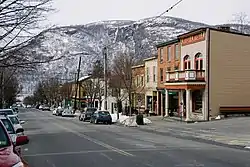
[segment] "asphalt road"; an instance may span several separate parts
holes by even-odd
[[[79,122],[77,118],[67,118],[57,117],[48,112],[41,112],[34,109],[21,111],[20,118],[26,121],[24,125],[25,130],[30,139],[30,144],[23,146],[23,152],[25,160],[27,160],[31,167],[81,167],[85,166],[100,167],[177,167],[250,167],[250,152],[248,151],[230,148],[194,141],[171,137],[153,133],[141,131],[135,128],[129,128],[112,125],[95,125],[88,123]]]

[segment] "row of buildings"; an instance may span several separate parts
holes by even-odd
[[[145,59],[143,64],[132,67],[134,87],[136,88],[132,95],[134,107],[149,109],[150,112],[158,115],[167,116],[170,114],[182,117],[187,121],[196,120],[208,120],[212,117],[216,117],[220,112],[220,107],[241,106],[250,108],[250,42],[250,36],[234,31],[227,27],[212,28],[209,27],[205,28],[200,28],[178,36],[177,38],[157,45],[157,55],[149,58]]]

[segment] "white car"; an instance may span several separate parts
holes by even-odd
[[[62,113],[62,117],[74,117],[74,115],[71,109],[64,109],[64,111]]]
[[[9,116],[8,116],[12,123],[15,129],[16,132],[18,128],[19,129],[23,129],[22,125],[20,125],[25,123],[25,121],[19,120],[17,116],[18,115],[11,115]],[[23,132],[22,134],[24,134]]]
[[[57,108],[53,110],[52,114],[55,115],[57,114]]]
[[[22,129],[18,128],[20,129],[15,130],[14,126],[9,118],[5,116],[0,116],[0,120],[4,125],[11,139],[14,144],[16,143],[16,140],[19,135],[22,131]],[[21,147],[19,146],[14,148],[16,149],[15,150],[20,153],[21,153]]]

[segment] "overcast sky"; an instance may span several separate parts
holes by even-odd
[[[61,25],[67,25],[84,24],[98,21],[107,20],[136,20],[149,17],[158,15],[164,11],[179,0],[54,0],[54,6],[58,11],[57,13],[50,16],[49,20],[52,24]],[[189,20],[201,22],[209,24],[216,24],[227,23],[232,20],[232,15],[236,13],[243,12],[250,16],[250,0],[183,0],[179,5],[174,8],[166,15],[183,18]]]

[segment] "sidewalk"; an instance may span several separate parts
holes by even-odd
[[[243,148],[250,147],[250,117],[235,118],[216,121],[193,123],[192,124],[178,121],[174,121],[170,119],[162,119],[162,117],[148,117],[153,123],[148,125],[143,126],[139,126],[140,130],[152,131],[165,134],[170,135],[177,137],[183,137],[191,139],[201,140],[213,142],[220,144],[235,146]]]

